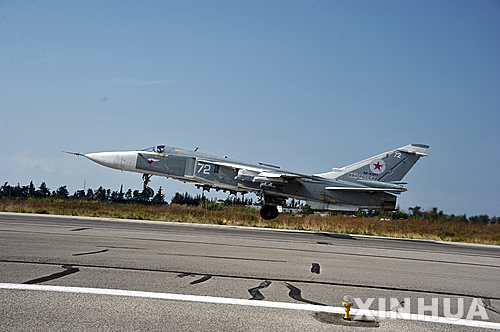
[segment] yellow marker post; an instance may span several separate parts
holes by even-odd
[[[343,299],[342,304],[345,308],[345,316],[342,318],[345,320],[350,320],[349,314],[350,308],[353,304],[354,300],[352,296],[348,295],[344,296]]]

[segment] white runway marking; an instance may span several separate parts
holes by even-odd
[[[88,294],[135,297],[181,301],[236,305],[275,308],[297,310],[334,313],[344,315],[344,307],[336,307],[306,304],[264,301],[204,296],[164,293],[109,289],[58,286],[42,285],[20,284],[0,283],[0,289],[41,291]],[[439,323],[487,328],[496,329],[500,329],[500,323],[474,320],[456,319],[448,319],[444,317],[403,313],[399,313],[391,311],[380,311],[370,310],[369,314],[382,318],[409,320],[414,320]],[[351,317],[357,314],[358,309],[351,309]],[[369,310],[365,310],[367,314]]]

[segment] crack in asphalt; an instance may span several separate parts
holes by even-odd
[[[267,280],[262,282],[261,282],[259,286],[249,289],[248,290],[248,291],[252,297],[251,300],[264,300],[265,298],[261,292],[260,293],[260,289],[263,289],[268,287],[271,283],[272,282]]]
[[[401,257],[385,255],[351,253],[343,251],[341,252],[337,252],[317,250],[297,249],[278,247],[257,246],[249,245],[239,245],[236,247],[245,248],[253,248],[266,249],[313,253],[323,253],[332,255],[336,255],[360,257],[369,257],[389,259],[413,261],[428,262],[447,264],[456,265],[475,266],[495,268],[500,268],[500,265],[495,265],[467,262],[457,262],[442,260],[437,260],[421,258]],[[150,239],[146,239],[149,241],[179,243],[187,243],[192,244],[192,241],[176,240]],[[196,242],[197,244],[201,244],[217,246],[224,246],[235,247],[235,244],[227,244],[204,242]],[[126,239],[144,241],[144,238],[126,237],[122,239]],[[476,256],[478,255],[462,254],[457,254],[463,256]],[[387,249],[390,250],[401,250],[399,249]],[[442,254],[451,255],[447,253],[439,253]],[[416,251],[414,250],[406,250],[409,251]],[[380,249],[379,247],[374,249]],[[425,253],[425,250],[421,251]]]
[[[61,265],[63,266],[61,267],[65,269],[65,271],[52,274],[51,275],[38,278],[23,282],[23,284],[36,284],[45,282],[64,277],[71,274],[76,273],[80,271],[78,268],[74,268],[73,266],[69,265]]]
[[[489,298],[482,298],[482,300],[483,304],[486,309],[498,314],[500,314],[500,309],[497,308],[491,305],[491,299]]]
[[[188,273],[180,273],[182,274],[178,274],[177,277],[182,278],[189,276],[195,276],[194,274]]]
[[[160,253],[157,255],[172,256],[193,257],[213,258],[218,259],[239,260],[251,261],[272,262],[283,263],[287,263],[287,261],[280,260],[262,259],[245,258],[239,257],[216,256],[205,255],[201,255],[181,254],[176,254]]]
[[[440,263],[445,264],[486,267],[495,268],[500,268],[500,265],[495,265],[467,262],[456,262],[444,260],[438,260],[393,256],[385,255],[365,254],[316,250],[294,249],[287,248],[269,247],[246,245],[238,245],[238,247],[247,248],[255,248],[279,250],[286,250],[313,253],[323,253],[335,255],[369,257],[402,260]],[[404,250],[397,248],[390,248],[371,246],[363,246],[349,245],[352,247],[371,249],[382,249],[396,251]],[[153,239],[146,239],[149,241],[179,243],[193,243],[192,241]],[[453,255],[476,257],[488,257],[497,258],[497,256],[491,255],[454,253]],[[201,244],[219,246],[227,246],[234,247],[234,244],[225,244],[205,242],[196,242],[197,244]],[[144,241],[144,238],[128,237],[118,237],[116,238]],[[418,252],[431,252],[431,250],[404,249],[405,251]],[[315,244],[324,245],[341,246],[332,243],[324,242],[316,242]],[[449,253],[432,251],[433,254],[452,255]],[[21,231],[11,231],[10,232],[17,233]],[[33,232],[36,233],[46,233],[44,232]],[[413,240],[414,239],[408,239],[408,241]],[[89,236],[87,235],[79,235],[82,236]],[[318,235],[322,235],[320,232]],[[91,235],[95,237],[97,235]]]
[[[424,294],[432,294],[448,296],[457,296],[473,298],[484,298],[484,296],[480,295],[428,290],[424,290],[405,288],[361,284],[334,282],[311,280],[289,279],[269,278],[265,278],[270,281],[277,282],[299,283],[320,285],[337,286],[358,288],[382,290],[408,292]],[[92,268],[103,269],[147,272],[166,273],[171,273],[179,275],[200,275],[200,273],[181,271],[143,268],[119,267],[84,264],[73,264],[64,266],[75,266]],[[211,274],[212,277],[229,278],[247,280],[262,280],[264,278],[257,276],[244,276],[221,274]],[[38,264],[43,265],[61,265],[61,263],[51,262],[49,261],[45,262],[10,260],[2,259],[0,263]],[[495,300],[500,300],[500,297],[494,297],[488,296],[488,299]]]
[[[189,283],[192,285],[198,284],[209,280],[214,276],[211,275],[205,275],[200,278]],[[176,276],[179,278],[189,277],[187,276],[195,277],[199,275],[200,274],[186,273],[180,273]]]
[[[85,227],[83,227],[81,228],[72,229],[71,231],[81,231],[91,229],[93,228]]]
[[[89,255],[101,253],[108,252],[109,250],[110,249],[105,249],[103,250],[90,252],[80,253],[72,254],[72,256],[76,256]]]
[[[289,290],[290,290],[288,295],[294,300],[306,303],[315,305],[319,305],[326,306],[325,304],[320,303],[304,299],[301,294],[301,290],[298,288],[287,282],[285,282],[285,284]]]
[[[104,246],[96,246],[99,247],[107,248],[120,249],[137,250],[145,250],[145,248],[134,247],[118,246],[112,246],[106,245]]]
[[[212,275],[206,275],[201,278],[193,281],[189,284],[193,285],[208,281],[209,280],[212,278]]]

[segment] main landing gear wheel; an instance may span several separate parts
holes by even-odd
[[[261,217],[265,220],[269,220],[277,218],[279,214],[277,207],[272,205],[263,205],[260,211],[260,213]]]

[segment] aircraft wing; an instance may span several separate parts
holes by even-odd
[[[383,188],[363,187],[327,187],[324,189],[329,190],[349,191],[362,192],[385,191],[386,192],[396,192],[398,193],[406,191],[406,189],[401,187],[397,188]]]
[[[235,163],[210,160],[198,159],[199,164],[200,163],[208,163],[236,169],[245,169],[251,172],[261,172],[265,170],[265,169],[253,166],[242,165]]]
[[[301,178],[304,177],[303,175],[286,172],[279,171],[277,168],[276,171],[252,165],[244,165],[236,163],[208,160],[198,160],[199,162],[204,163],[209,163],[226,167],[229,167],[238,170],[238,174],[236,178],[246,179],[255,182],[273,182],[284,183],[290,180],[295,180],[302,184],[303,184]]]
[[[303,176],[293,174],[278,172],[263,171],[259,173],[254,177],[253,181],[256,182],[262,182],[266,181],[275,182],[285,182],[289,180],[295,180],[302,184],[303,184],[302,177]]]

